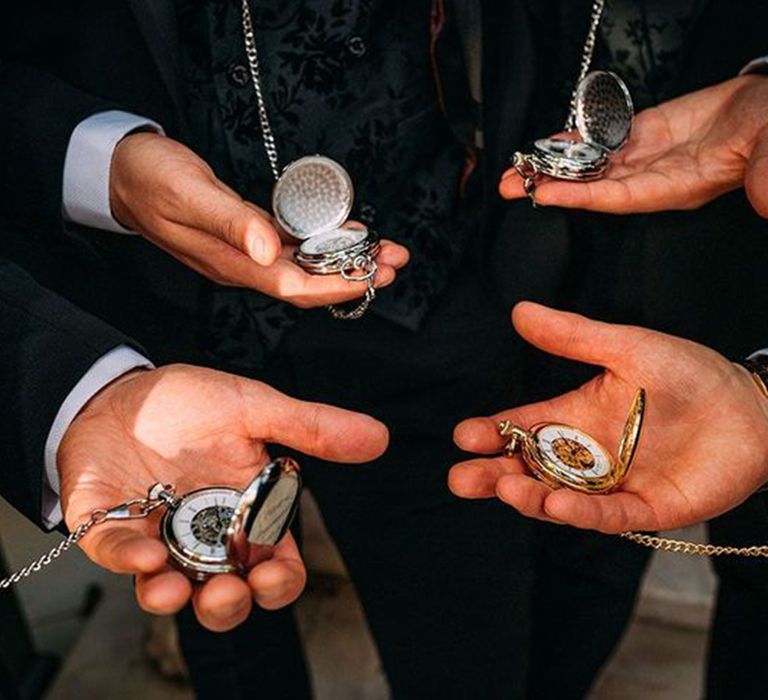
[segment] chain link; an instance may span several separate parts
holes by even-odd
[[[55,547],[35,561],[23,568],[11,574],[0,581],[0,590],[6,589],[22,580],[39,571],[50,564],[82,539],[93,526],[103,522],[103,520],[97,520],[94,514],[87,522],[82,524],[64,540],[63,540]]]
[[[580,71],[571,96],[569,114],[565,124],[564,130],[568,132],[574,130],[576,126],[576,100],[579,87],[589,71],[591,65],[597,37],[597,33],[605,6],[605,0],[594,0],[591,13],[590,26],[584,46],[582,55]]]
[[[531,202],[534,208],[537,206],[536,199],[536,180],[538,173],[535,165],[530,156],[517,151],[513,158],[513,166],[516,171],[523,181],[524,192]]]
[[[643,546],[659,551],[678,553],[700,556],[724,556],[731,555],[735,556],[768,558],[768,545],[738,547],[730,546],[724,546],[673,539],[634,532],[624,532],[619,536]]]
[[[327,309],[332,317],[337,320],[358,320],[365,314],[371,303],[375,300],[376,292],[374,285],[374,280],[378,265],[373,259],[365,255],[361,255],[345,263],[341,270],[341,276],[346,280],[352,282],[360,282],[365,281],[367,286],[364,297],[357,306],[350,310],[345,310],[335,305],[328,305]],[[359,271],[363,274],[354,274]]]
[[[248,0],[241,0],[242,20],[245,49],[250,74],[256,98],[259,121],[265,150],[274,179],[278,180],[280,176],[279,160],[276,142],[271,126],[262,87],[261,70],[251,12],[249,6]],[[364,297],[354,309],[347,311],[335,305],[328,305],[327,308],[333,318],[339,320],[358,320],[364,315],[375,298],[376,294],[372,279],[375,269],[375,263],[374,268],[371,273],[356,278],[345,275],[343,270],[341,275],[349,281],[367,281],[367,287]]]
[[[249,6],[248,0],[241,0],[242,16],[245,50],[252,82],[257,102],[258,116],[266,154],[275,180],[279,179],[280,173],[279,160],[275,138],[271,126],[261,84],[261,68],[257,50],[252,18]]]
[[[150,488],[148,497],[129,500],[109,510],[103,509],[94,510],[88,520],[80,525],[71,533],[48,552],[41,556],[35,561],[0,580],[0,590],[6,589],[48,566],[81,540],[93,527],[114,520],[130,520],[147,518],[156,508],[174,503],[174,490],[172,486],[159,484],[155,484]]]

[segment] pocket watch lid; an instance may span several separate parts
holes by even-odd
[[[283,171],[276,183],[273,191],[272,202],[273,212],[279,224],[289,233],[299,239],[305,239],[323,232],[340,227],[348,218],[354,201],[354,189],[351,179],[346,171],[339,163],[325,156],[316,155],[303,157],[289,164]]]
[[[635,394],[622,435],[618,450],[617,459],[618,478],[623,478],[629,469],[636,453],[641,432],[645,409],[646,401],[646,394],[644,389],[640,387]]]
[[[242,493],[227,530],[227,550],[229,557],[245,565],[251,557],[251,552],[254,547],[269,547],[278,543],[286,533],[296,512],[301,488],[301,479],[298,464],[290,458],[279,458],[266,466]]]
[[[587,74],[578,86],[575,97],[576,117],[576,125],[580,135],[586,143],[596,146],[609,153],[614,153],[624,146],[629,136],[634,113],[633,103],[627,85],[615,74],[608,71],[594,71]]]

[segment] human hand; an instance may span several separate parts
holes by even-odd
[[[192,269],[219,284],[250,288],[302,308],[308,308],[345,302],[361,297],[366,291],[366,282],[349,282],[336,275],[321,276],[308,274],[293,261],[294,246],[283,233],[283,240],[273,217],[265,211],[242,199],[230,188],[218,179],[208,165],[188,148],[169,138],[153,133],[136,133],[125,137],[116,147],[112,161],[110,179],[110,201],[114,216],[125,226],[136,231]],[[396,271],[408,263],[408,250],[390,241],[382,241],[374,284],[378,289],[394,282]]]
[[[113,507],[131,498],[142,497],[154,482],[174,483],[179,493],[214,485],[244,487],[269,460],[264,443],[273,441],[334,462],[368,462],[383,453],[389,441],[386,427],[372,418],[329,406],[294,400],[259,382],[196,367],[175,365],[156,370],[132,372],[112,383],[93,398],[71,424],[58,451],[62,503],[67,525],[71,530],[88,519],[92,510]],[[214,632],[233,628],[248,616],[254,599],[262,608],[274,609],[292,602],[304,587],[306,574],[294,540],[288,534],[275,548],[272,558],[253,567],[246,580],[234,575],[217,575],[199,587],[167,564],[168,551],[159,539],[157,516],[148,519],[105,522],[87,533],[80,545],[94,562],[114,572],[136,575],[136,599],[145,610],[158,614],[174,614],[191,599],[200,622]]]
[[[555,206],[611,213],[636,213],[697,208],[727,192],[744,186],[751,203],[760,215],[768,218],[768,79],[752,75],[737,78],[669,101],[643,111],[636,116],[628,144],[610,159],[611,163],[604,178],[590,182],[575,182],[545,178],[536,186],[536,204],[543,206]],[[520,177],[512,167],[502,177],[499,190],[505,199],[516,199],[525,196]]]
[[[448,482],[453,493],[466,498],[498,497],[529,517],[610,533],[634,530],[672,529],[704,521],[735,507],[768,481],[768,403],[747,371],[702,345],[646,329],[604,323],[530,303],[521,303],[513,310],[513,322],[520,335],[535,346],[554,355],[605,367],[604,372],[579,388],[554,399],[509,410],[492,417],[468,419],[455,428],[456,445],[471,452],[497,456],[507,440],[499,436],[498,422],[505,419],[526,428],[540,422],[566,423],[582,429],[610,448],[618,443],[635,390],[644,386],[648,396],[644,424],[634,465],[618,491],[605,495],[584,494],[563,488],[555,491],[529,474],[520,457],[494,456],[470,460],[453,467]]]

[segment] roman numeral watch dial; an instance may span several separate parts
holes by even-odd
[[[617,488],[627,476],[637,449],[645,407],[645,390],[639,389],[636,394],[627,419],[616,458],[594,438],[581,430],[568,425],[557,423],[544,423],[536,425],[528,430],[515,425],[510,421],[502,421],[499,425],[499,434],[509,439],[504,452],[510,457],[519,450],[524,461],[536,477],[554,488],[564,487],[588,493],[606,493]]]

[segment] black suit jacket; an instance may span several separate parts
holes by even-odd
[[[0,494],[35,523],[41,524],[41,501],[45,443],[56,414],[69,393],[97,360],[115,347],[130,342],[125,336],[40,286],[24,271],[0,258]]]
[[[0,142],[0,218],[11,231],[0,236],[0,253],[20,263],[43,283],[146,344],[158,361],[180,360],[200,362],[205,360],[194,352],[199,299],[203,286],[199,276],[138,236],[123,236],[66,224],[62,216],[62,171],[70,135],[77,124],[92,114],[109,109],[122,109],[157,120],[171,137],[186,141],[177,66],[173,0],[83,0],[64,4],[49,0],[30,3],[14,3],[4,9],[0,30]]]

